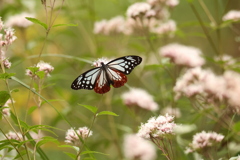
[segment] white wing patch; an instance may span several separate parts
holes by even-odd
[[[96,81],[96,80],[99,76],[99,75],[102,71],[103,70],[99,67],[98,67],[84,73],[75,79],[71,86],[71,88],[76,90],[79,89],[88,89],[90,90],[94,88]]]

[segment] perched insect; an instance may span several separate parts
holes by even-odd
[[[76,90],[81,89],[86,89],[90,90],[94,89],[95,93],[103,94],[109,91],[110,89],[110,85],[111,85],[116,88],[123,86],[127,81],[127,79],[126,75],[130,74],[133,69],[142,62],[142,58],[138,56],[125,56],[113,60],[105,64],[104,62],[100,62],[98,66],[98,67],[92,69],[82,74],[74,80],[71,86],[71,88]]]

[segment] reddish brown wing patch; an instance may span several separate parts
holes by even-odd
[[[109,91],[110,89],[110,85],[107,83],[106,82],[103,86],[99,86],[99,82],[97,81],[95,85],[94,90],[96,93],[103,94]]]
[[[126,75],[116,70],[113,70],[119,75],[118,78],[114,78],[114,76],[112,80],[113,84],[112,84],[114,88],[118,88],[122,86],[127,82],[127,78]]]

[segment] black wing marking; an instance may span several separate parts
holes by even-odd
[[[96,82],[101,74],[102,70],[101,67],[96,67],[98,68],[94,68],[82,74],[74,80],[71,86],[71,88],[76,90],[81,89],[86,89],[90,90],[94,89]]]
[[[126,75],[130,74],[133,69],[142,62],[142,58],[138,56],[123,56],[125,57],[121,57],[113,60],[106,64],[109,68],[117,70],[125,74]]]

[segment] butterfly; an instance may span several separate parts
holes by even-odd
[[[100,66],[87,71],[76,78],[73,82],[71,86],[71,88],[75,90],[82,89],[86,89],[90,90],[94,89],[95,93],[103,94],[109,91],[110,89],[110,85],[111,85],[115,88],[121,87],[122,86],[127,82],[127,78],[126,75],[130,74],[133,69],[142,62],[142,58],[138,56],[137,56],[129,55],[131,56],[126,56],[115,59],[107,63],[100,62]]]

